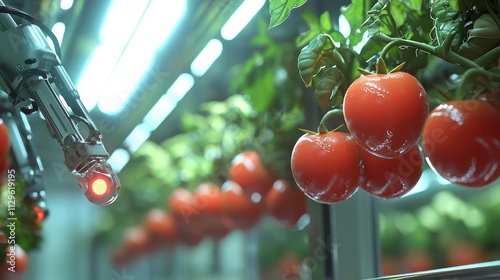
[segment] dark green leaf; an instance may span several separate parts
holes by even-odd
[[[406,49],[402,50],[402,57],[404,62],[406,62],[405,67],[404,67],[406,72],[410,72],[426,67],[428,63],[428,54],[423,52],[417,52],[416,50],[412,49]]]
[[[269,0],[269,11],[271,15],[270,25],[269,28],[272,28],[277,26],[287,19],[292,9],[302,6],[307,0]]]
[[[310,86],[313,78],[326,64],[326,60],[324,57],[325,52],[333,50],[334,46],[332,40],[330,36],[326,34],[320,34],[311,41],[310,44],[303,48],[300,53],[298,59],[298,67],[301,78],[306,86]]]
[[[322,76],[320,81],[316,85],[315,93],[316,99],[319,105],[322,110],[326,110],[330,104],[330,100],[334,98],[339,92],[338,90],[342,82],[343,76],[341,71],[335,66],[333,66],[325,71],[325,72]]]

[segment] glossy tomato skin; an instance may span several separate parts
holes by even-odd
[[[391,159],[381,158],[363,150],[363,161],[364,165],[363,172],[363,178],[360,186],[366,191],[376,197],[388,199],[400,197],[409,192],[416,185],[422,174],[423,168],[423,156],[419,149],[417,144],[408,151],[399,157]]]
[[[328,204],[344,201],[348,198],[357,190],[362,173],[362,155],[356,143],[349,134],[341,132],[331,132],[322,134],[306,134],[300,137],[296,143],[292,152],[291,161],[291,167],[293,176],[298,186],[308,197],[317,202]]]
[[[5,157],[10,147],[10,145],[9,134],[8,129],[5,123],[1,118],[0,121],[0,157]]]
[[[492,104],[479,100],[457,100],[444,103],[436,107],[431,113],[423,129],[422,136],[424,153],[429,164],[438,174],[453,183],[469,187],[480,187],[488,185],[496,180],[500,175],[500,113]]]
[[[239,185],[242,189],[245,195],[249,198],[255,193],[258,193],[263,198],[271,188],[275,180],[277,179],[275,174],[267,168],[264,165],[259,154],[254,151],[244,151],[235,156],[232,161],[229,170],[229,179]]]
[[[223,206],[224,212],[228,219],[232,230],[239,230],[248,231],[257,225],[261,218],[263,210],[263,206],[262,202],[254,202],[245,196],[241,187],[233,181],[228,180],[222,185],[223,195]]]
[[[266,196],[265,201],[267,212],[281,225],[287,228],[296,228],[298,220],[306,213],[306,207],[307,199],[303,192],[297,187],[292,185],[287,180],[279,179],[273,185],[273,187]]]
[[[396,72],[389,74],[378,74],[362,76],[354,81],[347,90],[344,101],[343,107],[346,125],[355,140],[362,148],[375,155],[386,158],[394,158],[406,152],[417,143],[422,129],[429,112],[427,95],[423,87],[412,75],[402,72]]]

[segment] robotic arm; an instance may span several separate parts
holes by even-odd
[[[108,205],[115,201],[120,189],[119,180],[106,160],[110,157],[102,142],[102,135],[90,118],[89,114],[80,100],[79,95],[67,72],[61,64],[60,55],[54,52],[46,38],[46,32],[54,41],[55,50],[59,52],[58,44],[50,30],[43,32],[41,28],[47,28],[22,11],[5,6],[1,0],[0,2],[0,95],[5,92],[12,107],[28,114],[40,110],[46,121],[51,135],[61,147],[65,158],[64,162],[69,172],[77,176],[79,184],[89,201],[98,205]],[[23,17],[35,23],[17,25],[12,18],[11,14]]]

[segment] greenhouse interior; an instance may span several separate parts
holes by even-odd
[[[0,0],[0,280],[378,280],[401,279],[500,279],[500,1],[492,0],[175,0]]]

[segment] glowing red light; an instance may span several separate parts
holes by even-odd
[[[106,195],[109,192],[110,186],[109,180],[104,179],[106,178],[99,177],[95,177],[90,183],[89,189],[92,194],[97,197],[101,197]]]
[[[35,205],[34,210],[37,216],[36,221],[37,223],[41,223],[44,219],[45,218],[45,214],[44,212],[40,207],[36,206]]]

